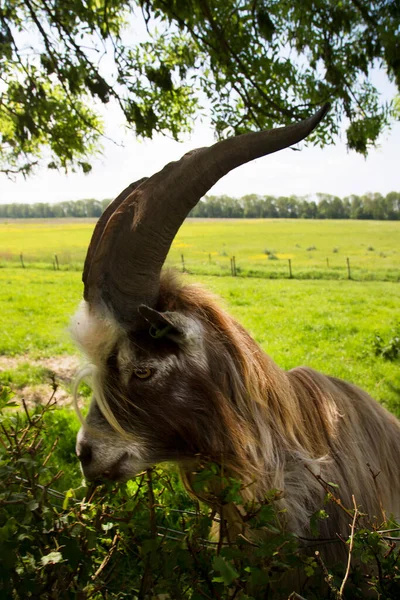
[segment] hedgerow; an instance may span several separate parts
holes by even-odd
[[[130,599],[189,600],[219,599],[255,600],[267,598],[364,598],[367,587],[372,598],[396,599],[400,597],[399,547],[397,541],[399,526],[394,522],[373,528],[356,507],[345,508],[349,516],[349,540],[337,539],[333,543],[345,544],[355,564],[347,569],[347,563],[328,570],[317,538],[306,543],[284,529],[276,503],[279,493],[272,490],[262,503],[251,503],[241,508],[250,533],[230,540],[224,517],[225,507],[240,500],[240,482],[225,477],[217,465],[208,464],[195,475],[196,492],[206,492],[211,479],[219,477],[221,493],[214,501],[217,511],[199,503],[186,494],[174,469],[156,467],[139,474],[135,480],[124,484],[84,485],[73,452],[76,427],[55,406],[54,394],[45,406],[23,411],[14,405],[9,389],[2,388],[0,398],[0,598],[5,599]],[[304,586],[300,597],[283,583],[294,569],[303,575]],[[338,502],[338,489],[328,483],[326,502]],[[323,508],[312,519],[311,528],[317,533],[318,519],[327,517]],[[323,592],[320,584],[325,579]]]

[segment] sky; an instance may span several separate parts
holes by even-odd
[[[342,197],[352,194],[363,194],[367,192],[379,192],[383,194],[400,190],[399,148],[400,144],[400,122],[396,122],[390,130],[381,135],[376,149],[371,149],[366,159],[353,151],[347,151],[344,132],[334,145],[321,149],[302,142],[298,147],[302,151],[284,150],[239,167],[220,180],[208,193],[217,195],[225,194],[236,197],[248,194],[313,196],[319,192],[332,194]],[[66,174],[43,168],[25,180],[21,177],[13,182],[0,173],[0,203],[24,203],[43,202],[54,203],[67,200],[115,198],[129,183],[159,171],[170,161],[177,160],[189,150],[214,143],[213,131],[206,122],[198,122],[192,134],[184,137],[181,143],[157,134],[153,140],[137,141],[133,131],[126,132],[118,109],[111,104],[105,107],[104,114],[107,135],[114,141],[104,140],[102,153],[92,161],[93,169],[89,174],[75,173]],[[397,89],[387,81],[385,73],[375,72],[374,81],[384,98],[389,99],[395,95]]]

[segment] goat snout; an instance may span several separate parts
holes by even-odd
[[[91,463],[92,459],[92,449],[90,445],[85,443],[79,443],[81,444],[77,445],[76,452],[79,459],[83,467],[87,466]]]
[[[124,453],[118,458],[112,462],[107,462],[99,461],[96,452],[96,448],[89,444],[90,443],[79,441],[76,447],[76,452],[81,464],[82,472],[86,480],[93,481],[104,482],[105,480],[116,481],[127,479],[125,471],[126,471],[129,463],[129,457],[127,453]]]

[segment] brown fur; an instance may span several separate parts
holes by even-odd
[[[392,514],[400,516],[400,426],[398,420],[362,390],[351,384],[319,373],[307,367],[300,367],[286,373],[279,368],[258,346],[245,330],[220,308],[214,296],[197,286],[180,287],[168,276],[163,282],[160,304],[161,310],[177,310],[198,317],[206,329],[206,351],[210,367],[210,377],[218,386],[219,424],[214,419],[210,425],[226,442],[216,450],[224,454],[225,465],[245,482],[254,481],[247,489],[247,495],[260,500],[269,488],[283,489],[284,497],[281,503],[287,510],[289,524],[294,531],[302,535],[307,534],[310,514],[322,506],[325,491],[312,473],[339,485],[338,494],[345,506],[352,507],[352,493],[359,507],[379,523]],[[338,531],[347,536],[349,518],[344,512],[331,506],[331,517],[322,526],[322,537],[334,537]]]
[[[285,510],[286,527],[300,536],[310,537],[309,517],[322,507],[325,491],[319,479],[339,485],[338,493],[344,505],[351,508],[353,493],[359,507],[379,524],[388,516],[400,517],[400,424],[391,414],[356,386],[303,367],[285,373],[258,346],[246,331],[220,307],[213,295],[197,286],[182,286],[167,272],[162,278],[157,310],[186,316],[199,326],[202,335],[198,345],[188,348],[170,339],[152,340],[147,328],[129,333],[114,325],[110,317],[95,318],[93,327],[86,327],[90,334],[87,342],[80,340],[95,366],[95,394],[100,411],[94,407],[88,418],[89,427],[102,429],[110,449],[115,442],[121,455],[125,444],[103,425],[104,416],[115,430],[126,431],[136,445],[134,449],[139,465],[166,460],[177,462],[181,466],[184,482],[191,488],[192,472],[200,456],[221,464],[226,472],[242,480],[244,484],[243,501],[262,500],[269,489],[282,490],[279,507]],[[332,503],[327,509],[331,517],[322,523],[320,533],[322,538],[336,538],[337,532],[347,537],[349,530],[349,516]],[[165,364],[169,361],[164,374],[146,384],[129,376],[133,366]],[[242,531],[240,507],[229,507],[231,532]],[[103,321],[102,332],[110,331],[100,345],[93,345],[93,331]],[[327,548],[332,560],[342,557],[343,544],[332,544]],[[96,442],[99,455],[108,460],[107,449]]]

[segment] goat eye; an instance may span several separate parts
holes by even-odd
[[[134,369],[133,373],[135,377],[139,378],[140,379],[146,379],[150,378],[153,374],[153,370],[149,368],[137,368],[139,369]]]

